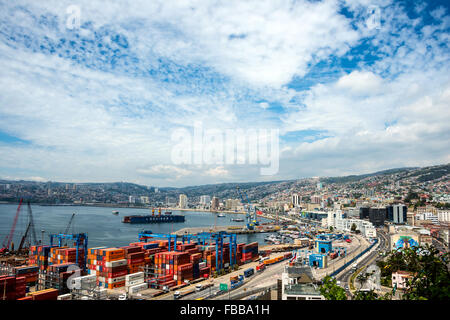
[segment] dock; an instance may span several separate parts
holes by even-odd
[[[237,226],[219,226],[213,227],[215,226],[209,227],[208,226],[202,227],[190,227],[181,229],[172,233],[180,236],[186,234],[197,234],[203,232],[219,232],[223,231],[231,233],[240,234],[250,234],[257,233],[274,232],[278,230],[275,227],[269,226],[260,227],[254,230],[249,230],[243,229],[245,228],[241,226]]]

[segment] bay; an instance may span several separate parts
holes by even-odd
[[[44,244],[49,244],[49,234],[64,232],[73,213],[76,214],[68,233],[88,233],[88,247],[106,246],[111,247],[124,246],[138,241],[138,233],[143,230],[150,230],[154,233],[170,233],[186,227],[209,227],[229,225],[243,226],[246,222],[235,222],[230,219],[239,217],[245,219],[245,215],[239,214],[229,214],[225,213],[225,217],[217,217],[217,213],[194,211],[172,211],[172,214],[180,214],[185,216],[185,223],[137,224],[122,223],[123,217],[127,215],[148,215],[152,212],[148,209],[78,206],[49,206],[31,205],[35,225],[36,235],[39,240],[43,239]],[[1,244],[9,233],[17,210],[17,204],[0,204],[0,238]],[[16,249],[27,227],[28,219],[27,206],[25,205],[21,208],[13,239]],[[243,242],[247,243],[256,242],[260,245],[264,245],[264,239],[270,233],[257,233],[259,234],[237,235],[238,243]],[[119,215],[112,215],[113,210],[119,211]],[[261,222],[268,222],[268,219],[261,219]]]

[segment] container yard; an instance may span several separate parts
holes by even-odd
[[[78,247],[60,246],[58,244],[30,246],[27,265],[14,267],[2,265],[0,278],[2,299],[7,300],[66,300],[107,299],[106,292],[112,292],[116,289],[121,289],[131,296],[145,290],[166,291],[182,287],[186,284],[211,278],[236,270],[242,265],[259,259],[259,247],[257,242],[249,243],[237,243],[235,234],[221,233],[204,233],[197,235],[185,235],[178,241],[175,235],[153,234],[149,233],[139,234],[139,241],[120,247],[97,247],[84,249],[84,244],[74,243]],[[71,235],[58,234],[61,239]],[[72,235],[77,240],[76,235]]]

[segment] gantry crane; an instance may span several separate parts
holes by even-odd
[[[256,213],[256,208],[252,206],[246,193],[245,192],[240,190],[239,186],[236,187],[244,205],[245,206],[247,206],[246,220],[247,220],[246,228],[249,230],[253,230],[255,225],[256,226],[260,224],[257,220]],[[245,202],[243,195],[244,193],[247,201],[247,205],[245,205],[246,200]]]

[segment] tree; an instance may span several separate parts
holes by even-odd
[[[351,231],[354,232],[355,232],[357,227],[355,223],[353,223],[351,227]]]
[[[347,297],[345,291],[342,287],[338,286],[337,283],[336,279],[331,277],[332,276],[327,276],[323,279],[323,283],[320,287],[320,293],[328,300],[347,300]]]
[[[330,231],[332,231],[334,230],[333,226],[330,226],[329,230],[330,228]]]
[[[431,300],[446,300],[450,299],[450,274],[448,266],[449,257],[449,253],[440,254],[438,249],[427,244],[424,246],[420,246],[398,250],[394,250],[390,252],[385,263],[380,263],[380,268],[382,273],[382,277],[387,277],[392,275],[392,273],[399,270],[411,272],[413,276],[406,284],[405,294],[403,295],[403,299],[408,300],[420,300],[424,299]]]

